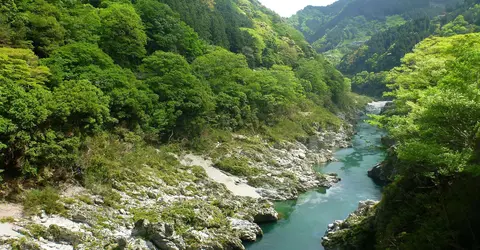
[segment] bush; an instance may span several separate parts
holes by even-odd
[[[47,187],[43,190],[35,189],[31,190],[26,193],[23,203],[25,214],[36,214],[43,210],[48,214],[59,214],[64,212],[64,208],[62,204],[58,202],[60,198],[59,194],[58,194],[57,190],[52,187]]]
[[[250,167],[247,159],[243,157],[227,157],[215,163],[215,167],[222,170],[237,176],[248,176],[257,175],[263,172],[259,169],[252,167]]]
[[[178,202],[169,207],[168,207],[161,212],[161,219],[167,222],[174,223],[177,233],[182,234],[190,227],[200,230],[207,228],[219,228],[228,226],[228,221],[225,216],[219,208],[204,201],[186,201],[184,202]]]

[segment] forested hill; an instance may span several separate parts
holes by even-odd
[[[329,6],[323,7],[317,7],[309,6],[292,16],[289,20],[297,29],[301,31],[317,51],[326,54],[332,62],[339,63],[343,56],[350,53],[367,41],[373,36],[378,33],[402,25],[408,21],[420,18],[432,18],[442,14],[446,11],[448,7],[453,7],[462,1],[458,0],[400,0],[396,1],[376,0],[340,0]]]
[[[327,57],[343,73],[352,78],[352,91],[377,98],[382,98],[384,92],[388,90],[386,86],[389,82],[386,72],[400,65],[403,57],[414,49],[415,45],[430,36],[449,36],[480,31],[480,6],[478,0],[454,1],[418,1],[414,3],[402,0],[393,2],[371,1],[339,1],[327,7],[307,7],[288,20],[311,39],[315,35],[314,31],[324,32],[319,40],[313,41],[313,45]],[[331,24],[335,24],[335,28],[324,28]],[[354,13],[355,18],[344,13]],[[393,20],[398,20],[392,25],[388,25]],[[317,29],[311,29],[316,22]],[[403,3],[402,7],[398,7],[397,3]]]
[[[183,146],[207,150],[207,146],[200,144],[214,131],[250,131],[263,134],[272,140],[295,138],[281,129],[289,130],[293,120],[306,122],[295,132],[308,133],[315,126],[340,125],[333,113],[346,111],[354,105],[348,81],[329,63],[313,51],[302,35],[276,14],[260,5],[258,1],[236,0],[159,0],[117,1],[5,0],[0,7],[0,156],[2,175],[6,178],[39,178],[46,167],[56,173],[89,172],[81,157],[87,139],[106,133],[120,139],[131,134],[150,144],[159,145],[169,142],[182,142]]]

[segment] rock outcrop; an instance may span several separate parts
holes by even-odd
[[[326,250],[341,249],[356,249],[358,246],[356,241],[364,242],[362,239],[368,238],[372,232],[373,218],[375,212],[375,208],[379,201],[368,200],[359,202],[357,210],[352,213],[344,220],[337,220],[330,224],[329,225],[324,237],[322,239],[322,244]]]
[[[382,185],[388,184],[390,182],[389,177],[385,170],[384,163],[380,163],[378,164],[368,171],[368,176],[374,180],[374,182],[379,184]]]
[[[180,236],[176,235],[173,225],[166,223],[151,223],[145,219],[141,219],[135,223],[135,226],[132,232],[132,236],[137,237],[141,237],[153,243],[152,244],[160,250],[182,250],[186,248],[185,244],[183,240]]]
[[[258,224],[265,223],[274,222],[278,220],[278,214],[274,208],[272,207],[268,207],[270,208],[265,208],[259,209],[259,210],[254,216],[254,222]]]
[[[398,159],[395,152],[395,147],[393,146],[387,150],[387,155],[386,159],[382,162],[378,164],[368,171],[368,176],[374,180],[377,184],[382,185],[386,185],[390,183],[394,180],[395,175],[397,174],[397,170],[395,166],[398,166]]]
[[[248,150],[241,148],[234,149],[229,152],[229,155],[251,159],[250,165],[261,170],[259,175],[248,177],[248,183],[257,188],[257,192],[265,199],[272,200],[289,200],[296,199],[299,194],[308,190],[320,187],[330,187],[339,181],[336,175],[323,175],[318,173],[312,166],[326,163],[335,160],[333,156],[335,150],[339,148],[346,148],[351,146],[350,140],[353,135],[353,127],[346,125],[337,131],[329,131],[317,132],[313,135],[295,142],[283,142],[271,145],[266,140],[260,143],[256,142],[256,150]],[[250,140],[242,135],[239,140]]]
[[[250,221],[232,218],[229,219],[231,227],[237,234],[238,234],[240,239],[243,241],[248,241],[252,242],[256,240],[258,236],[263,236],[263,232],[261,228],[255,223],[250,222]]]

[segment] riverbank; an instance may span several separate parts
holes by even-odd
[[[53,189],[33,190],[27,192],[28,199],[34,201],[28,207],[16,205],[16,212],[3,214],[0,223],[0,249],[97,249],[196,249],[200,247],[216,249],[244,249],[242,241],[254,241],[263,233],[258,224],[279,220],[278,215],[270,201],[294,199],[303,192],[319,187],[329,187],[340,180],[335,175],[317,174],[311,166],[333,160],[334,148],[346,148],[350,146],[350,138],[353,134],[353,126],[344,121],[339,128],[319,129],[307,137],[303,137],[296,141],[272,143],[258,135],[232,134],[231,140],[220,141],[207,153],[202,155],[189,152],[174,152],[148,147],[134,147],[126,142],[122,144],[105,138],[91,145],[90,155],[86,159],[96,159],[95,155],[118,157],[116,152],[125,152],[122,157],[110,160],[133,165],[120,164],[107,184],[83,187],[75,183],[65,183]],[[6,207],[14,205],[6,203],[0,206]]]
[[[322,249],[321,242],[325,232],[330,224],[336,220],[346,217],[357,208],[359,201],[371,199],[379,200],[381,196],[381,187],[375,184],[367,175],[368,170],[384,159],[385,152],[381,145],[381,138],[384,132],[364,122],[362,118],[355,128],[356,134],[353,138],[351,148],[341,149],[335,152],[334,156],[337,160],[317,168],[320,173],[337,173],[341,181],[329,189],[308,192],[299,196],[298,200],[276,203],[277,210],[283,211],[283,219],[275,223],[261,226],[264,232],[263,238],[255,243],[247,245],[247,249],[252,250],[274,249],[283,250],[296,249],[315,250]],[[369,112],[377,113],[383,104],[368,107]]]

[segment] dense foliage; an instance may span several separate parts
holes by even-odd
[[[410,21],[400,26],[392,28],[374,35],[368,41],[353,52],[344,57],[338,67],[341,71],[347,74],[355,74],[363,71],[376,72],[387,71],[395,67],[400,65],[400,59],[412,50],[416,44],[431,35],[444,36],[450,36],[458,34],[464,34],[479,31],[480,13],[480,5],[476,5],[472,2],[466,1],[467,2],[445,14],[434,18],[430,18],[426,16]]]
[[[376,34],[352,53],[343,57],[338,67],[343,72],[349,74],[355,74],[362,71],[377,72],[388,70],[400,64],[400,60],[405,54],[410,52],[414,46],[434,32],[435,28],[428,17],[423,18],[410,21],[403,25],[389,29],[385,31]]]
[[[350,95],[350,85],[336,69],[312,50],[301,34],[275,14],[254,1],[238,0],[197,1],[141,0],[132,3],[125,1],[78,1],[4,0],[0,9],[0,167],[5,175],[11,177],[29,177],[41,175],[43,171],[84,173],[81,156],[85,149],[85,141],[99,133],[117,134],[121,138],[135,135],[154,145],[171,141],[187,141],[186,145],[193,144],[210,129],[229,131],[276,131],[269,133],[276,139],[291,138],[288,134],[274,129],[279,124],[290,124],[286,121],[298,120],[299,114],[327,114],[305,119],[314,124],[329,124],[333,116],[331,112],[345,111],[355,104]]]
[[[388,82],[387,77],[387,72],[374,73],[365,71],[363,71],[352,77],[351,83],[352,87],[352,91],[363,95],[367,95],[378,99],[383,97],[384,93],[388,90],[386,83]]]
[[[404,38],[407,32],[411,32],[415,29],[417,24],[410,24],[396,32],[397,27],[404,25],[408,21],[415,20],[419,18],[434,17],[444,12],[447,6],[453,6],[461,1],[455,0],[442,0],[438,1],[426,0],[407,0],[395,1],[373,0],[340,0],[329,6],[323,7],[317,7],[309,6],[290,18],[290,22],[299,30],[304,34],[308,41],[312,43],[314,47],[317,51],[325,53],[330,60],[336,64],[339,63],[344,55],[348,55],[353,51],[362,46],[366,42],[379,33],[388,34]],[[367,46],[376,50],[387,49],[394,43],[390,36],[384,46],[383,42],[378,48],[373,46],[378,46],[378,40],[384,38],[378,37],[376,42]],[[419,38],[410,40],[409,43],[415,44],[422,40],[425,36],[418,34]],[[399,57],[393,58],[398,60],[406,53],[410,51],[412,47],[409,47],[406,52]],[[357,73],[366,69],[354,72]],[[398,46],[405,47],[403,44]],[[365,51],[364,47],[361,51]]]
[[[480,29],[480,5],[475,3],[479,1],[466,1],[461,5],[457,5],[456,8],[447,9],[445,14],[432,18],[426,16],[407,22],[404,24],[375,34],[367,41],[353,52],[345,55],[337,66],[338,69],[345,73],[353,76],[353,90],[359,93],[379,98],[386,89],[388,82],[384,77],[370,77],[384,75],[388,71],[395,67],[400,66],[402,57],[413,49],[417,43],[428,37],[433,35],[446,37],[458,34],[465,34],[473,32],[478,32]],[[367,77],[371,79],[366,81]]]
[[[392,80],[390,96],[394,98],[395,110],[386,116],[377,117],[378,121],[387,128],[392,138],[396,141],[395,151],[397,159],[395,166],[398,174],[393,183],[386,188],[384,197],[377,210],[374,223],[375,235],[375,247],[379,249],[407,249],[416,248],[425,249],[433,247],[440,249],[475,249],[479,247],[477,238],[480,234],[478,225],[480,218],[477,213],[479,184],[478,179],[480,170],[480,90],[478,70],[480,63],[480,33],[445,37],[435,37],[427,39],[416,46],[414,53],[408,54],[402,60],[402,65],[392,70],[388,77]]]

